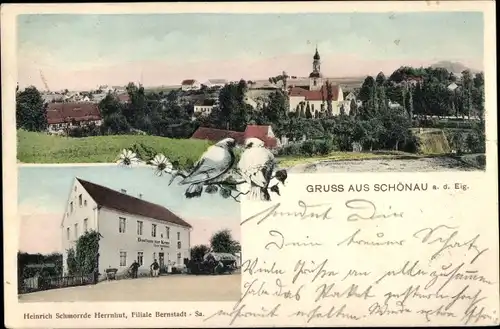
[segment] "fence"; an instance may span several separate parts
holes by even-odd
[[[61,288],[94,284],[95,282],[93,273],[88,275],[76,276],[50,277],[37,276],[25,279],[20,282],[20,293],[25,293],[53,289]]]

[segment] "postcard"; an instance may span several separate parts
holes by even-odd
[[[491,1],[361,2],[328,2],[81,4],[2,5],[2,84],[5,326],[11,328],[166,328],[250,327],[471,326],[500,324],[496,69],[495,3]]]

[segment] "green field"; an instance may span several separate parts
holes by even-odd
[[[211,143],[206,141],[186,139],[174,139],[152,136],[130,135],[102,136],[79,138],[75,138],[56,136],[40,133],[17,130],[17,160],[22,163],[114,163],[121,150],[131,148],[135,145],[141,150],[152,149],[155,154],[162,153],[172,161],[178,161],[181,166],[187,163],[194,163]]]

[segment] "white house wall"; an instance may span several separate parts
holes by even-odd
[[[143,264],[139,269],[140,272],[149,272],[149,268],[155,257],[160,262],[159,254],[164,252],[164,264],[168,266],[168,261],[174,262],[178,264],[177,254],[181,252],[181,258],[180,263],[183,264],[183,258],[190,258],[190,231],[188,228],[158,220],[148,218],[119,212],[113,209],[101,208],[99,211],[99,231],[102,236],[100,244],[99,272],[102,273],[108,268],[117,268],[119,273],[128,269],[134,260],[137,260],[138,252],[143,252]],[[122,217],[126,219],[126,226],[124,234],[119,232],[119,218]],[[126,252],[126,262],[125,266],[120,266],[120,252]],[[138,235],[137,228],[137,221],[143,221],[143,227],[142,235]],[[157,224],[156,237],[152,237],[152,223]],[[180,232],[181,249],[177,249],[177,233]],[[166,231],[166,226],[170,227],[170,236],[167,240]],[[139,242],[138,238],[154,241],[152,242]],[[170,247],[166,246],[165,242],[170,242]]]
[[[67,273],[67,250],[75,246],[77,240],[85,231],[84,222],[87,218],[87,230],[97,230],[97,205],[80,183],[75,179],[70,192],[61,226],[61,233],[63,257],[63,269],[64,273]],[[79,196],[82,195],[82,205],[79,204]],[[75,224],[77,224],[77,235],[75,235]],[[73,211],[71,211],[71,201],[73,204]],[[68,240],[67,231],[69,227],[69,238]]]

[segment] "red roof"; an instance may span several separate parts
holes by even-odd
[[[192,85],[197,81],[193,79],[186,79],[188,80],[183,80],[182,83],[182,85]]]
[[[208,140],[213,142],[217,142],[225,138],[233,138],[237,144],[243,144],[245,139],[243,132],[239,132],[227,130],[218,129],[205,127],[199,127],[193,134],[191,138],[194,139]]]
[[[278,142],[276,138],[274,137],[269,136],[269,134],[271,126],[267,125],[247,125],[244,135],[245,140],[249,138],[257,138],[263,141],[265,145],[265,147],[269,148],[273,148],[277,146]]]
[[[185,227],[190,227],[192,226],[164,207],[111,189],[103,186],[99,185],[77,178],[79,182],[99,206],[121,211],[131,214],[150,218],[176,224]]]
[[[247,125],[247,126],[244,133],[245,139],[252,138],[252,137],[262,139],[268,137],[269,131],[270,126],[266,125]]]
[[[101,116],[100,111],[97,104],[84,102],[80,103],[49,103],[47,110],[47,118],[48,124],[52,124],[67,123],[74,121],[78,122],[91,121],[101,120]]]
[[[292,97],[304,97],[306,101],[322,101],[322,100],[326,101],[328,97],[327,87],[325,83],[320,90],[315,90],[313,91],[298,87],[294,87],[290,89],[289,96]],[[339,85],[332,85],[332,101],[338,101],[339,91]]]
[[[270,126],[248,125],[246,128],[245,132],[240,132],[225,130],[203,127],[199,127],[192,136],[191,138],[196,139],[211,140],[209,141],[217,142],[225,138],[231,137],[235,139],[236,143],[242,145],[246,139],[254,137],[259,139],[263,141],[268,148],[273,148],[277,146],[278,142],[276,138],[268,136]]]

